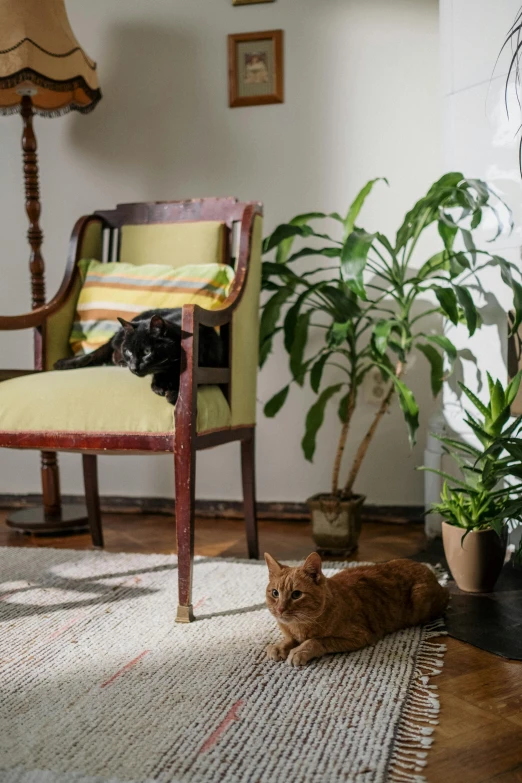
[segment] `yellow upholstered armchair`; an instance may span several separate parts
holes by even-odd
[[[0,387],[0,447],[41,450],[51,458],[56,451],[82,452],[89,524],[94,545],[103,546],[96,468],[96,454],[125,454],[174,453],[179,593],[177,620],[187,622],[193,618],[191,594],[193,553],[196,451],[240,440],[248,551],[251,558],[258,558],[255,494],[254,442],[262,223],[262,205],[226,198],[122,205],[81,218],[73,229],[66,272],[58,294],[47,304],[21,316],[0,316],[0,330],[36,329],[37,371],[2,371]],[[233,266],[235,273],[229,296],[217,309],[208,310],[192,303],[182,307],[182,366],[179,397],[175,408],[150,390],[150,379],[136,377],[126,369],[114,366],[91,367],[63,372],[51,370],[57,360],[70,356],[69,338],[81,285],[78,262],[84,258],[140,264],[152,263],[178,267],[188,264],[222,263]],[[198,367],[198,325],[219,327],[228,347],[227,368]],[[46,478],[44,457],[44,483],[58,485],[52,474]]]

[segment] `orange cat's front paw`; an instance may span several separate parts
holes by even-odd
[[[287,658],[287,663],[292,666],[299,667],[307,665],[312,658],[315,657],[311,652],[300,648],[302,647],[295,647],[289,654]]]
[[[287,659],[291,646],[284,644],[271,644],[267,646],[266,651],[267,656],[270,660],[277,661],[283,661]]]

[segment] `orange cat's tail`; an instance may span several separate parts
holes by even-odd
[[[441,585],[439,581],[441,574],[438,570],[429,564],[423,564],[434,575],[429,577],[427,587],[427,591],[429,598],[431,619],[436,619],[444,614],[449,602],[450,596],[449,590],[445,585]]]
[[[434,597],[433,606],[433,619],[436,619],[444,614],[447,608],[449,602],[450,596],[449,590],[447,587],[439,585],[439,590],[435,593]]]
[[[429,622],[442,616],[446,610],[449,600],[449,592],[448,588],[440,585],[432,569],[426,569],[425,573],[426,578],[414,584],[411,592],[412,602],[416,610],[415,613],[418,623]]]

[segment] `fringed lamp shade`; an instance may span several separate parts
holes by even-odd
[[[31,95],[33,112],[46,116],[54,116],[75,110],[85,113],[91,111],[101,98],[96,71],[96,63],[87,56],[76,39],[70,26],[63,0],[0,0],[0,114],[8,114],[21,111],[22,96]]]

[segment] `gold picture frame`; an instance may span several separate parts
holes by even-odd
[[[284,103],[284,91],[283,30],[271,30],[259,32],[232,34],[228,36],[229,106],[234,107]]]
[[[246,5],[264,3],[270,2],[274,2],[274,0],[233,0],[233,5],[235,6]]]

